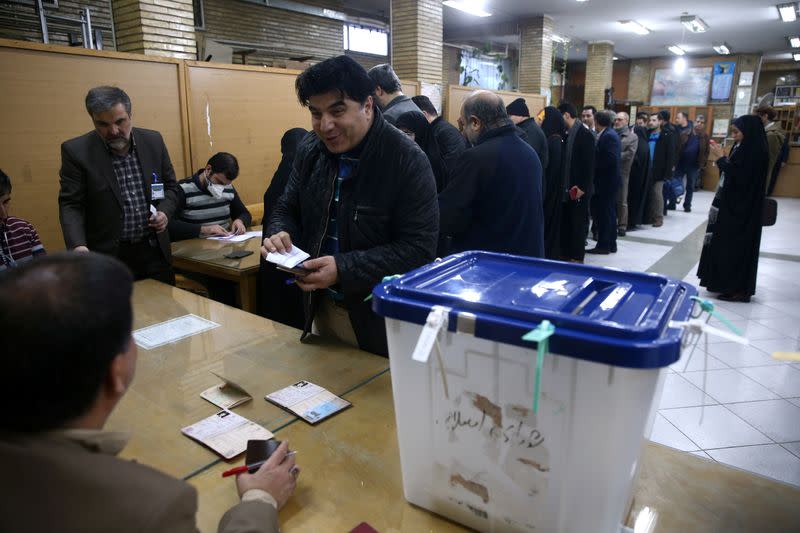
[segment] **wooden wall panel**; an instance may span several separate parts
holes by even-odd
[[[56,251],[64,248],[58,216],[57,196],[59,189],[60,143],[93,129],[92,123],[85,110],[84,101],[88,89],[98,85],[118,85],[131,96],[133,125],[160,131],[164,137],[178,176],[184,175],[184,130],[181,118],[180,64],[177,60],[155,59],[114,52],[80,51],[66,47],[6,41],[0,41],[0,71],[3,79],[0,90],[0,166],[12,179],[12,213],[31,222],[37,229],[47,250]]]
[[[477,89],[470,87],[466,87],[458,85],[450,85],[448,90],[447,107],[445,117],[451,124],[456,125],[458,120],[461,108],[464,100]],[[500,96],[506,105],[510,104],[514,100],[521,97],[524,98],[529,109],[531,116],[534,117],[545,107],[546,101],[546,97],[542,95],[524,93],[507,91],[491,91]]]

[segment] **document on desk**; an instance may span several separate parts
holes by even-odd
[[[274,437],[271,432],[255,423],[230,411],[224,410],[187,427],[181,429],[182,433],[208,447],[226,459],[230,459],[240,454],[246,450],[248,440],[268,440]]]
[[[224,382],[209,388],[200,394],[201,397],[223,409],[231,409],[253,399],[243,387],[224,377],[214,372],[210,372]]]
[[[352,405],[351,403],[335,395],[322,387],[307,381],[300,381],[294,384],[266,396],[266,400],[279,406],[298,416],[309,423],[314,424],[331,416]]]
[[[289,269],[295,268],[298,265],[310,257],[310,255],[298,247],[293,245],[291,251],[284,253],[272,252],[268,253],[266,260],[280,266]]]
[[[152,349],[220,326],[220,324],[210,321],[193,314],[189,314],[136,330],[132,334],[137,345],[146,350]]]
[[[213,240],[236,243],[241,242],[248,240],[252,238],[260,238],[262,234],[261,231],[249,231],[245,233],[240,235],[218,236],[207,237],[208,240]]]

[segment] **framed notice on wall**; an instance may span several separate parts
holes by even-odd
[[[733,84],[736,62],[731,61],[729,62],[718,62],[714,64],[713,71],[713,75],[711,93],[711,102],[727,102],[730,98]]]
[[[687,69],[682,72],[677,72],[673,69],[659,69],[655,71],[650,102],[650,106],[698,106],[707,105],[712,73],[712,67],[696,67]]]

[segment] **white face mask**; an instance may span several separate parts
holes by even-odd
[[[213,183],[209,183],[208,188],[209,193],[215,198],[220,199],[222,198],[225,187],[224,185],[217,184]]]

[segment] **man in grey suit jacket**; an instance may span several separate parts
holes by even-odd
[[[393,125],[401,115],[407,112],[419,113],[422,116],[424,116],[422,112],[412,100],[410,96],[405,95],[402,91],[402,85],[397,75],[389,64],[381,64],[371,68],[367,74],[375,85],[375,97],[386,121]]]
[[[31,532],[158,532],[168,533],[196,532],[197,493],[193,486],[144,465],[115,457],[125,444],[126,436],[101,429],[134,378],[137,350],[132,338],[132,276],[121,262],[107,255],[92,253],[61,253],[31,262],[0,277],[0,360],[8,386],[0,387],[0,399],[7,408],[0,424],[0,529],[4,533]],[[293,493],[299,472],[285,442],[255,474],[241,474],[235,482],[242,500],[221,517],[220,532],[277,533],[277,511]]]
[[[61,159],[59,204],[61,225],[67,249],[78,251],[97,251],[117,257],[131,269],[136,279],[151,278],[174,284],[167,222],[175,213],[178,203],[176,178],[163,137],[155,131],[131,127],[131,100],[122,89],[103,86],[91,89],[86,96],[86,107],[96,130],[64,142],[61,147]]]

